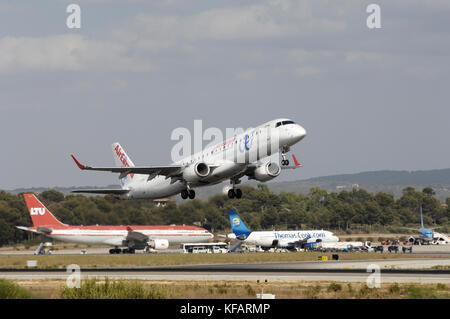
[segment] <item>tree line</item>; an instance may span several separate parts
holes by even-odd
[[[426,227],[441,227],[438,231],[447,232],[450,228],[450,197],[443,203],[435,198],[433,189],[428,187],[419,192],[411,187],[405,188],[401,197],[396,199],[390,194],[381,192],[373,194],[361,189],[329,193],[319,188],[311,188],[308,194],[298,194],[289,192],[272,193],[265,184],[260,184],[256,187],[242,187],[243,195],[242,199],[229,199],[224,195],[218,194],[205,201],[193,200],[179,204],[171,202],[159,207],[152,200],[120,200],[111,195],[103,196],[66,195],[54,190],[49,190],[39,193],[38,197],[61,222],[72,225],[165,225],[172,224],[199,225],[215,233],[231,232],[227,213],[228,209],[235,209],[251,230],[286,229],[319,229],[338,230],[349,233],[356,230],[367,232],[383,230],[400,231],[402,226],[419,227],[420,220],[419,207],[423,206],[424,223]],[[0,245],[19,243],[29,238],[26,232],[19,230],[14,226],[31,226],[32,222],[26,207],[22,194],[13,194],[0,190]]]

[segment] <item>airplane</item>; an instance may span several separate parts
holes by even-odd
[[[324,242],[336,242],[340,239],[331,232],[322,230],[306,230],[284,231],[250,231],[246,226],[237,213],[233,210],[229,210],[228,212],[233,234],[228,234],[227,237],[231,239],[237,239],[242,242],[259,246],[264,250],[267,250],[271,248],[285,248],[289,250],[296,250],[297,247],[300,247],[304,244]]]
[[[135,166],[130,158],[119,143],[113,143],[112,146],[116,167],[92,167],[80,163],[73,154],[71,156],[80,170],[107,171],[119,174],[121,189],[87,189],[71,191],[75,193],[112,194],[122,199],[146,198],[153,199],[172,196],[180,193],[183,199],[195,199],[195,193],[193,188],[217,184],[229,179],[232,186],[227,193],[229,198],[242,198],[242,190],[236,187],[244,176],[264,183],[280,175],[282,169],[290,169],[297,168],[302,166],[293,154],[294,166],[289,166],[287,154],[292,146],[302,140],[306,135],[305,129],[291,120],[287,119],[277,119],[265,123],[255,128],[250,129],[223,142],[207,148],[170,165],[156,166]],[[282,157],[281,166],[274,162],[260,162],[265,158],[280,151]]]
[[[203,228],[192,226],[104,226],[97,225],[87,226],[73,226],[62,223],[44,206],[34,194],[23,194],[33,223],[33,227],[15,226],[19,229],[62,241],[90,245],[104,245],[115,246],[108,251],[111,254],[127,253],[132,254],[137,250],[144,250],[148,251],[151,248],[157,250],[167,249],[170,243],[180,243],[187,242],[191,243],[208,241],[215,236]],[[127,247],[122,250],[118,247]]]
[[[412,236],[407,240],[411,243],[417,243],[415,242],[425,243],[429,244],[435,237],[435,233],[434,235],[433,229],[440,228],[440,227],[429,228],[425,228],[424,225],[423,221],[422,204],[420,207],[420,228],[416,228],[400,227],[405,229],[414,230],[418,232],[419,236]]]

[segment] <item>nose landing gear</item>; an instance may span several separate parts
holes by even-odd
[[[287,152],[289,152],[289,147],[283,147],[282,150],[281,154],[282,158],[281,163],[282,166],[288,166],[289,164],[289,160],[285,157],[287,157]]]

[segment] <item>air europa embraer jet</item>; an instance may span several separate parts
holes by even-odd
[[[116,246],[110,250],[110,254],[125,253],[133,253],[137,250],[152,248],[159,250],[168,248],[169,243],[198,242],[207,242],[214,236],[204,228],[192,226],[176,226],[172,225],[152,226],[102,226],[98,225],[86,226],[72,226],[61,223],[36,197],[34,194],[23,194],[33,223],[33,227],[16,226],[19,229],[36,233],[61,241],[92,245],[105,245]],[[127,247],[122,250],[118,247]]]
[[[158,198],[171,196],[180,193],[182,198],[195,198],[194,188],[217,184],[229,179],[232,186],[228,191],[229,198],[241,198],[242,190],[236,187],[244,176],[262,182],[268,181],[280,175],[282,169],[300,167],[301,165],[293,154],[294,166],[289,166],[289,161],[286,156],[292,146],[302,140],[306,135],[305,129],[291,120],[287,119],[276,119],[245,131],[222,143],[208,147],[199,152],[185,158],[170,165],[162,166],[135,166],[118,142],[112,145],[116,167],[93,167],[81,164],[75,157],[71,155],[78,167],[83,170],[107,171],[119,174],[122,189],[93,189],[75,190],[74,193],[114,194],[123,199],[142,198]],[[278,163],[269,161],[263,162],[261,160],[281,151],[281,168]]]

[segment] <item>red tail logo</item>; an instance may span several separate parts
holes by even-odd
[[[66,225],[57,220],[53,214],[38,200],[34,194],[23,194],[31,217],[34,227],[43,226],[61,226],[65,227]]]
[[[115,150],[116,154],[124,167],[130,167],[129,162],[128,164],[128,159],[125,153],[123,152],[122,151],[119,145],[116,145]],[[129,174],[132,179],[134,176],[134,174]]]
[[[41,208],[37,207],[35,208],[30,208],[30,215],[44,215],[45,213],[45,208]]]

